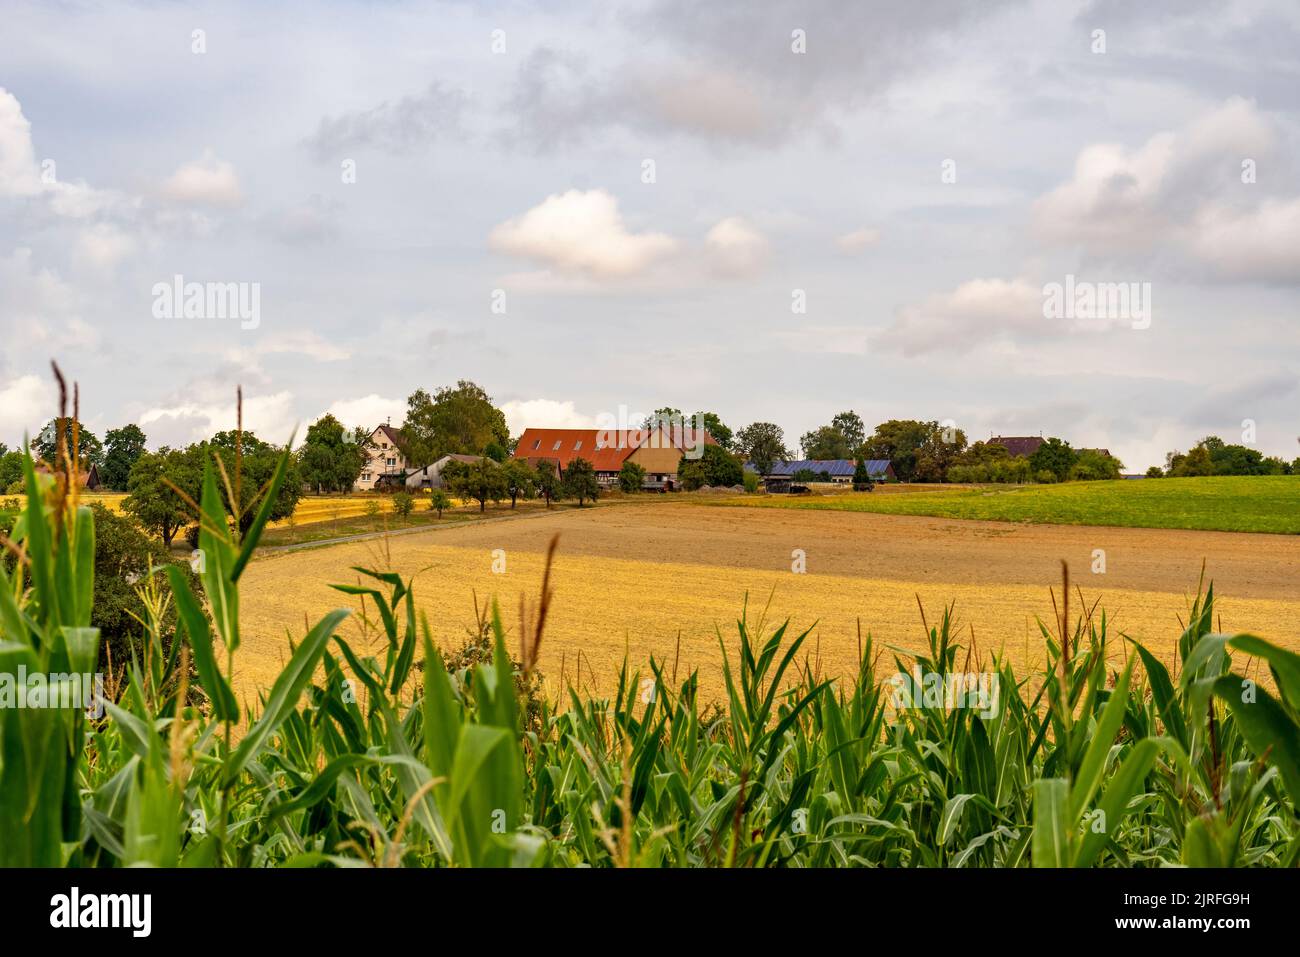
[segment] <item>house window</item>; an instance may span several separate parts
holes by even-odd
[[[395,465],[395,459],[390,457],[386,460],[386,464],[391,467]]]
[[[561,449],[562,441],[560,440],[556,440],[553,446],[553,451],[557,451]]]
[[[535,440],[533,446],[533,450],[539,449],[540,445],[540,438]]]
[[[582,441],[577,439],[574,446],[574,450],[577,451],[581,449]]]

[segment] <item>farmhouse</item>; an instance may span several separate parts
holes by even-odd
[[[829,481],[839,484],[851,484],[856,467],[856,461],[849,459],[832,459],[830,460],[797,460],[775,464],[769,473],[762,477],[768,481],[788,481],[798,474],[805,471],[813,473],[815,480]],[[896,481],[896,476],[889,459],[866,460],[865,465],[871,480],[875,482]]]
[[[370,435],[366,451],[368,459],[353,487],[354,491],[373,490],[382,477],[388,476],[383,482],[388,485],[403,478],[407,467],[407,460],[398,446],[401,436],[400,430],[394,428],[387,423],[375,428]]]
[[[430,465],[412,472],[406,476],[405,483],[408,489],[415,490],[421,490],[440,489],[444,487],[443,470],[447,464],[454,461],[469,464],[481,461],[483,456],[459,454],[449,454],[443,456]]]
[[[1009,437],[999,436],[992,437],[987,444],[995,444],[1004,446],[1012,457],[1030,457],[1046,440],[1040,435],[1038,436],[1013,436]]]
[[[581,458],[591,463],[601,486],[615,485],[623,463],[631,461],[645,468],[644,488],[670,490],[676,487],[679,468],[685,457],[697,458],[704,446],[719,444],[707,431],[686,426],[661,424],[649,429],[526,429],[516,445],[514,457],[534,466],[541,460],[549,460],[561,475],[574,460]]]

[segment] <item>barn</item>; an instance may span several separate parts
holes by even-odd
[[[856,461],[849,459],[815,460],[808,459],[777,463],[764,478],[769,481],[776,480],[791,480],[796,475],[803,471],[811,472],[815,477],[813,481],[830,481],[837,484],[851,484],[856,468]],[[865,464],[871,480],[875,482],[896,481],[896,476],[889,459],[881,460],[866,460]]]
[[[676,487],[678,472],[682,461],[691,451],[705,444],[719,444],[708,432],[678,425],[662,424],[649,429],[526,429],[516,444],[514,457],[533,465],[543,459],[552,461],[561,475],[571,462],[580,458],[591,463],[599,484],[608,487],[614,485],[625,462],[632,461],[646,469],[644,488],[671,490]]]

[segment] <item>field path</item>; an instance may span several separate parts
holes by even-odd
[[[392,569],[414,578],[417,603],[427,614],[437,643],[458,646],[472,621],[471,594],[498,596],[507,628],[516,630],[520,596],[538,594],[544,550],[553,533],[562,534],[554,577],[556,595],[540,662],[554,691],[562,668],[570,680],[581,653],[585,685],[593,671],[599,690],[609,692],[624,651],[642,668],[651,654],[671,662],[681,632],[680,674],[699,666],[707,695],[720,693],[720,656],[716,627],[731,648],[746,593],[755,619],[771,596],[770,621],[790,617],[798,629],[818,625],[807,649],[828,674],[855,668],[857,621],[883,645],[915,650],[924,639],[915,597],[920,595],[932,624],[952,600],[967,642],[972,628],[981,651],[1001,649],[1021,666],[1042,660],[1035,616],[1051,620],[1050,588],[1060,586],[1060,559],[1066,560],[1089,605],[1098,598],[1116,625],[1168,661],[1205,558],[1224,630],[1250,630],[1300,651],[1300,538],[1236,533],[1010,524],[863,513],[692,506],[660,501],[609,508],[557,512],[528,521],[486,522],[262,557],[249,566],[242,591],[244,645],[236,656],[238,692],[248,695],[270,684],[288,651],[287,634],[302,635],[305,615],[313,621],[330,608],[356,605],[327,584],[357,580],[351,565]],[[1105,550],[1106,574],[1090,573],[1095,549]],[[790,571],[795,548],[806,553],[806,574]],[[506,573],[491,573],[494,549],[505,551]]]

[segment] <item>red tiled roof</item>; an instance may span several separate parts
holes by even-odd
[[[526,429],[517,444],[514,457],[530,461],[539,458],[549,458],[564,469],[576,458],[583,458],[592,464],[596,472],[617,472],[630,454],[639,447],[673,447],[684,450],[696,443],[694,429],[676,426],[670,429],[666,427],[626,430],[588,429]],[[704,431],[704,444],[717,445],[716,439]]]

